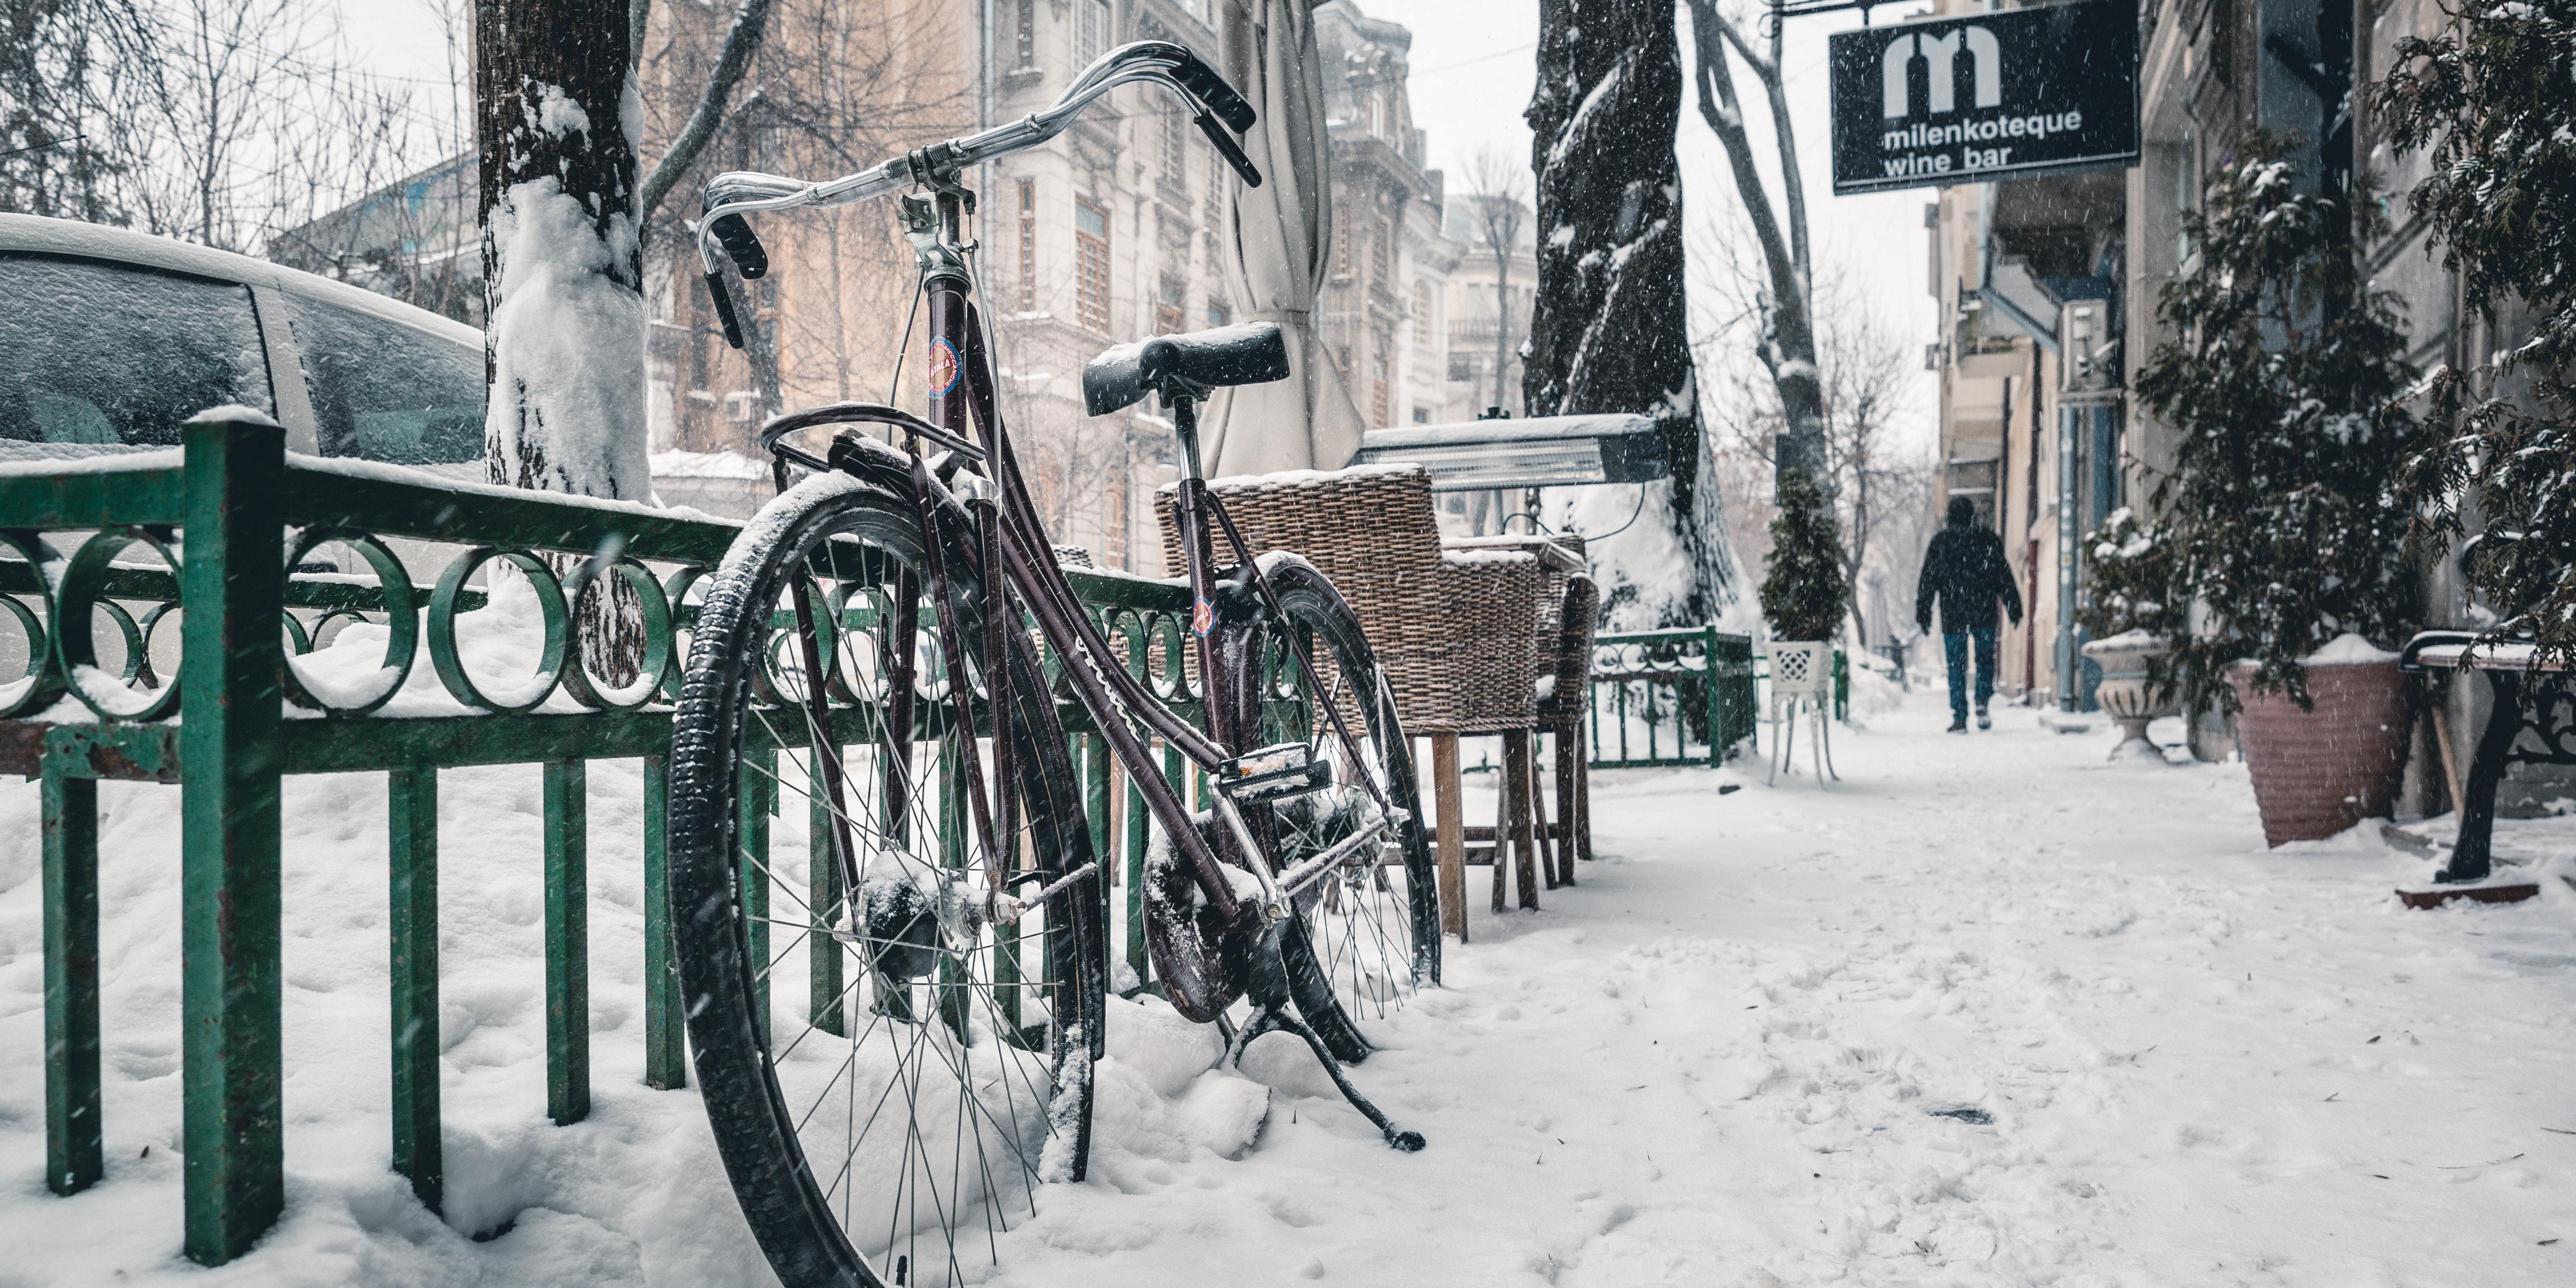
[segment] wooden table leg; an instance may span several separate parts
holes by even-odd
[[[1574,862],[1577,849],[1578,790],[1576,785],[1575,764],[1577,738],[1572,726],[1560,726],[1555,734],[1554,785],[1559,830],[1554,852],[1558,868],[1557,883],[1567,886],[1575,885]]]
[[[1503,733],[1503,810],[1508,823],[1498,822],[1497,860],[1501,857],[1499,841],[1507,824],[1512,842],[1514,870],[1521,908],[1534,910],[1539,907],[1536,867],[1536,845],[1531,818],[1530,734],[1528,730],[1511,730]],[[1495,890],[1498,904],[1502,893],[1502,872],[1498,862]]]
[[[1550,825],[1549,794],[1540,766],[1545,754],[1543,743],[1547,730],[1542,727],[1532,730],[1525,765],[1541,883],[1545,889],[1554,890],[1560,886],[1558,856],[1561,846]],[[1561,799],[1556,814],[1563,815]]]
[[[1435,829],[1438,871],[1438,888],[1443,932],[1466,942],[1468,935],[1465,909],[1463,811],[1458,741],[1455,733],[1430,734],[1436,810]]]

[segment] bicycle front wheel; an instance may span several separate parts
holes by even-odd
[[[1009,682],[995,687],[981,669],[986,586],[971,557],[970,524],[944,497],[928,533],[912,498],[833,472],[791,487],[748,526],[707,586],[677,707],[670,764],[670,906],[696,1071],[720,1152],[751,1228],[785,1285],[947,1284],[980,1277],[998,1258],[1000,1235],[1029,1216],[1044,1181],[1080,1179],[1088,1160],[1092,1061],[1100,1055],[1106,986],[1105,911],[1096,874],[1072,877],[1093,859],[1065,742],[1026,631],[1007,631]],[[974,823],[968,757],[990,769],[1005,750],[1022,809],[1000,844],[989,844]],[[952,614],[966,658],[943,658],[937,614]],[[935,541],[948,585],[943,603],[926,598]],[[974,695],[967,723],[956,720],[950,685]]]

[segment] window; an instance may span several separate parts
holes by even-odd
[[[1075,61],[1078,67],[1086,67],[1105,53],[1109,46],[1112,25],[1110,0],[1075,0]]]
[[[1412,423],[1418,425],[1426,425],[1430,423],[1431,412],[1429,407],[1417,404],[1412,409]]]
[[[1034,312],[1037,308],[1036,253],[1037,228],[1036,215],[1036,187],[1033,180],[1023,179],[1017,185],[1019,216],[1018,266],[1019,270],[1018,305],[1021,312]]]
[[[1162,111],[1162,142],[1161,159],[1163,180],[1177,189],[1186,190],[1188,118],[1179,106],[1167,102]]]
[[[1375,337],[1370,369],[1373,424],[1381,427],[1390,423],[1389,340],[1381,334]]]
[[[485,373],[481,349],[373,316],[288,294],[289,320],[308,387],[322,453],[404,464],[445,464],[478,461],[484,453]]]
[[[1385,285],[1393,273],[1393,232],[1390,224],[1384,214],[1374,217],[1371,236],[1372,273],[1378,284]]]
[[[1121,460],[1111,474],[1104,525],[1103,552],[1110,567],[1123,568],[1128,567],[1129,545],[1129,532],[1132,520],[1132,496],[1131,473],[1127,462]]]
[[[1212,300],[1206,305],[1206,325],[1210,328],[1224,327],[1230,323],[1230,313],[1223,303]]]
[[[1104,210],[1088,202],[1076,201],[1075,236],[1077,263],[1077,323],[1085,329],[1102,334],[1109,332],[1109,249],[1107,216]]]
[[[1331,228],[1333,239],[1334,275],[1347,277],[1351,270],[1350,235],[1350,223],[1346,204],[1337,199],[1334,205]]]
[[[144,446],[176,446],[182,420],[207,407],[239,402],[275,414],[265,358],[249,292],[246,287],[93,262],[0,256],[0,297],[12,305],[0,313],[0,395],[0,438],[39,443]],[[21,455],[0,450],[0,460]]]
[[[1185,327],[1184,300],[1185,283],[1178,274],[1166,273],[1159,278],[1155,330],[1159,334],[1179,333]]]
[[[1035,65],[1035,27],[1034,12],[1035,0],[1016,0],[1016,68],[1021,69],[1033,69]]]
[[[1471,382],[1478,379],[1477,362],[1474,355],[1461,352],[1453,352],[1449,358],[1447,368],[1447,379],[1452,382]]]
[[[1412,341],[1415,345],[1422,346],[1431,344],[1433,339],[1433,293],[1430,283],[1426,281],[1417,281],[1412,292]]]

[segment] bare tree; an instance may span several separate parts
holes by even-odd
[[[1695,69],[1699,114],[1722,144],[1745,219],[1757,243],[1766,287],[1760,298],[1754,350],[1773,385],[1782,415],[1783,446],[1772,455],[1777,470],[1822,471],[1823,400],[1814,332],[1810,252],[1803,190],[1781,65],[1782,28],[1776,23],[1764,49],[1746,37],[1743,22],[1720,11],[1717,0],[1687,0],[1697,55]],[[1729,58],[1739,61],[1762,89],[1773,128],[1780,183],[1777,203],[1762,175]]]
[[[1509,406],[1507,378],[1511,368],[1513,318],[1510,300],[1510,276],[1512,260],[1530,212],[1530,171],[1526,164],[1488,142],[1478,147],[1468,160],[1463,174],[1473,227],[1485,250],[1495,258],[1495,338],[1492,397],[1489,406],[1500,408]]]
[[[1869,643],[1864,590],[1913,555],[1902,537],[1929,502],[1919,492],[1930,471],[1931,442],[1918,401],[1910,345],[1876,316],[1846,283],[1830,280],[1820,294],[1818,341],[1820,426],[1810,449],[1811,470],[1833,503],[1841,531],[1856,630]],[[1730,271],[1739,242],[1721,235],[1701,240],[1702,294],[1719,304],[1717,324],[1696,338],[1701,370],[1731,396],[1712,400],[1711,418],[1730,506],[1745,509],[1737,524],[1757,523],[1769,506],[1760,493],[1777,474],[1786,416],[1775,384],[1759,364],[1743,361],[1743,332],[1763,326],[1757,278]]]
[[[111,136],[121,117],[144,108],[151,30],[129,0],[20,0],[8,7],[0,37],[0,211],[124,224],[133,218],[127,189],[136,160],[114,149]]]

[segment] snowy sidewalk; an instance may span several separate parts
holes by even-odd
[[[1481,873],[1471,878],[1476,944],[1451,956],[1451,988],[1385,1030],[1392,1049],[1356,1074],[1433,1143],[1412,1159],[1383,1153],[1337,1104],[1282,1099],[1259,1146],[1242,1161],[1175,1164],[1149,1197],[1086,1193],[1053,1206],[1004,1280],[1033,1285],[1327,1282],[1422,1285],[2124,1284],[2492,1285],[2576,1283],[2576,891],[2551,880],[2541,903],[2430,914],[2400,911],[2389,889],[2425,865],[2369,840],[2265,853],[2242,766],[2105,767],[2110,734],[2056,737],[2016,708],[1990,734],[1948,737],[1937,702],[1924,699],[1836,745],[1847,781],[1820,795],[1807,778],[1716,798],[1708,771],[1624,772],[1596,779],[1603,860],[1535,915],[1485,915]],[[1934,1114],[1978,1110],[1990,1125]]]
[[[1432,1146],[1397,1156],[1272,1036],[1246,1062],[1280,1090],[1247,1148],[1232,1094],[1196,1076],[1204,1031],[1171,1032],[1142,1007],[1113,1020],[1093,1183],[1047,1190],[1039,1218],[1004,1239],[996,1284],[1060,1287],[1335,1282],[1370,1285],[2563,1285],[2576,1273],[2576,891],[2551,878],[2534,904],[2405,913],[2388,892],[2428,865],[2367,839],[2264,852],[2242,767],[2102,765],[2109,732],[2061,739],[2009,708],[1992,734],[1945,737],[1938,703],[1922,699],[1835,744],[1846,781],[1821,794],[1806,777],[1717,797],[1730,771],[1627,771],[1596,776],[1600,861],[1535,915],[1484,913],[1485,872],[1470,874],[1474,944],[1450,950],[1449,987],[1371,1031],[1385,1049],[1354,1076]],[[533,878],[534,770],[451,771],[443,836],[450,1217],[475,1229],[516,1214],[510,1234],[479,1244],[421,1212],[384,1166],[383,791],[380,776],[293,780],[288,797],[288,1218],[249,1258],[212,1274],[177,1261],[175,792],[110,785],[103,828],[109,1181],[71,1201],[42,1192],[41,991],[33,785],[0,792],[0,1243],[0,1284],[764,1284],[690,1095],[637,1086],[639,907],[616,838],[638,825],[631,765],[592,772],[596,1116],[568,1130],[542,1122],[542,1009]],[[2499,845],[2576,855],[2576,822],[2503,832]]]

